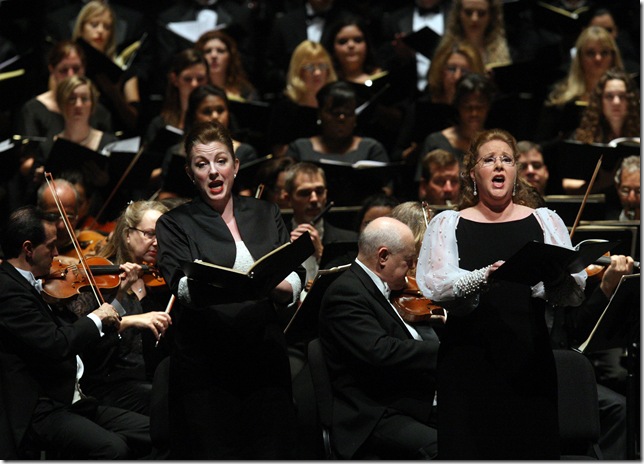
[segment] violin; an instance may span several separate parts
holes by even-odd
[[[418,286],[416,279],[411,276],[406,276],[407,283],[406,287],[392,296],[391,300],[393,305],[404,320],[408,323],[412,324],[425,321],[435,321],[445,314],[445,310],[440,306],[435,304],[429,299],[424,297]]]
[[[77,265],[66,265],[59,261],[54,261],[48,275],[43,278],[43,292],[48,296],[50,301],[55,300],[66,300],[88,290],[91,284],[84,267]],[[101,292],[113,290],[119,286],[121,282],[119,275],[123,272],[120,267],[103,257],[93,256],[85,259],[90,272],[94,277],[97,287]],[[146,273],[143,278],[147,286],[147,280],[154,282],[152,286],[166,285],[164,281],[153,266],[142,265],[142,269]]]
[[[84,291],[88,291],[93,284],[88,277],[88,274],[83,266],[75,265],[68,266],[59,261],[52,262],[52,266],[49,275],[43,277],[43,293],[48,296],[49,301],[66,300],[75,296]],[[119,286],[121,281],[119,275],[122,271],[118,266],[114,266],[110,261],[103,257],[87,257],[85,261],[89,266],[90,271],[93,275],[96,286],[101,292],[111,290]]]
[[[154,290],[156,290],[167,285],[164,279],[155,267],[151,265],[143,264],[142,267],[145,273],[143,277],[143,280],[146,286]]]
[[[108,237],[100,232],[93,230],[82,230],[77,234],[77,238],[81,251],[83,255],[94,255],[101,248],[106,245]],[[76,252],[73,246],[70,250],[60,253],[61,256],[76,257]]]

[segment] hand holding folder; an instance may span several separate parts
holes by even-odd
[[[185,274],[190,278],[220,289],[233,299],[241,301],[251,298],[257,299],[265,297],[283,280],[313,253],[314,249],[310,235],[306,232],[293,242],[287,243],[277,248],[256,261],[247,273],[199,260],[183,263],[182,267]]]
[[[552,282],[558,279],[562,271],[571,274],[577,273],[584,269],[590,264],[594,263],[597,259],[617,244],[613,242],[602,242],[588,243],[576,250],[534,241],[530,241],[489,276],[491,280],[503,280],[533,286],[540,282]]]

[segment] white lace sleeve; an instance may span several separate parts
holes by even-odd
[[[537,208],[534,213],[544,232],[544,243],[557,245],[572,249],[573,248],[566,225],[561,218],[553,211],[546,208]],[[582,291],[585,289],[587,273],[583,270],[578,273],[572,275]],[[541,282],[532,287],[532,296],[545,299],[545,291],[543,283]]]
[[[444,211],[431,220],[424,236],[419,257],[416,278],[419,288],[425,296],[436,302],[443,302],[457,299],[457,294],[454,284],[462,278],[468,276],[472,272],[460,268],[458,250],[456,238],[456,230],[460,214],[455,211]],[[470,310],[478,306],[478,292],[461,299],[461,307],[465,306]]]

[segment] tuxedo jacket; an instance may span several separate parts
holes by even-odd
[[[48,306],[31,284],[7,261],[0,263],[0,388],[3,412],[0,416],[0,438],[0,449],[3,457],[19,446],[29,425],[33,410],[39,398],[45,397],[70,406],[73,398],[77,366],[76,356],[90,344],[99,340],[100,334],[94,322],[86,316],[71,324]]]
[[[385,16],[383,20],[383,43],[378,52],[379,59],[384,63],[386,68],[390,70],[392,75],[391,79],[394,86],[401,87],[408,90],[404,97],[412,97],[417,96],[417,81],[416,60],[415,55],[410,60],[406,61],[397,56],[391,44],[391,42],[397,33],[411,34],[413,32],[413,18],[415,5],[411,4],[403,7]],[[443,19],[445,25],[447,22],[447,17],[451,8],[451,0],[443,0],[441,10]]]
[[[411,417],[425,424],[429,423],[435,388],[435,372],[438,347],[438,338],[415,340],[393,308],[364,270],[355,261],[352,266],[333,282],[323,298],[320,311],[320,337],[331,380],[334,395],[332,435],[333,445],[340,457],[350,459],[369,436],[375,426],[386,411],[394,410]]]

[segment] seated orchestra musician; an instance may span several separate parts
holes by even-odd
[[[156,365],[169,352],[164,339],[156,344],[172,323],[170,315],[165,311],[170,293],[164,283],[158,286],[162,290],[155,290],[156,279],[144,280],[143,265],[155,265],[158,247],[155,235],[156,220],[169,209],[161,203],[154,201],[138,201],[129,204],[117,221],[116,229],[107,243],[96,255],[99,265],[115,265],[121,278],[119,286],[114,286],[109,295],[112,303],[121,317],[121,322],[118,333],[106,337],[82,355],[86,365],[86,374],[80,385],[86,392],[106,404],[149,415],[151,383]],[[82,317],[92,310],[91,295],[86,293],[67,305],[78,317]]]
[[[417,257],[414,236],[408,226],[393,218],[379,217],[368,224],[360,236],[358,257],[345,272],[332,283],[323,298],[320,310],[320,337],[333,388],[333,422],[331,432],[332,445],[339,458],[350,459],[388,458],[425,459],[435,458],[437,454],[437,438],[433,408],[435,388],[435,371],[438,348],[438,337],[424,340],[415,328],[404,321],[389,300],[390,292],[405,288],[407,272],[414,264]]]
[[[94,398],[86,396],[79,388],[84,366],[79,354],[88,347],[100,342],[106,335],[119,329],[120,319],[114,307],[105,303],[84,317],[76,319],[66,310],[53,309],[45,300],[42,291],[47,292],[47,281],[43,282],[40,278],[49,274],[52,263],[57,254],[55,224],[45,220],[42,211],[33,206],[25,206],[13,212],[5,227],[1,245],[5,259],[0,265],[0,368],[2,405],[0,442],[3,458],[25,458],[29,450],[52,450],[61,459],[129,459],[140,458],[150,453],[149,419],[144,415],[118,408],[105,406]]]

